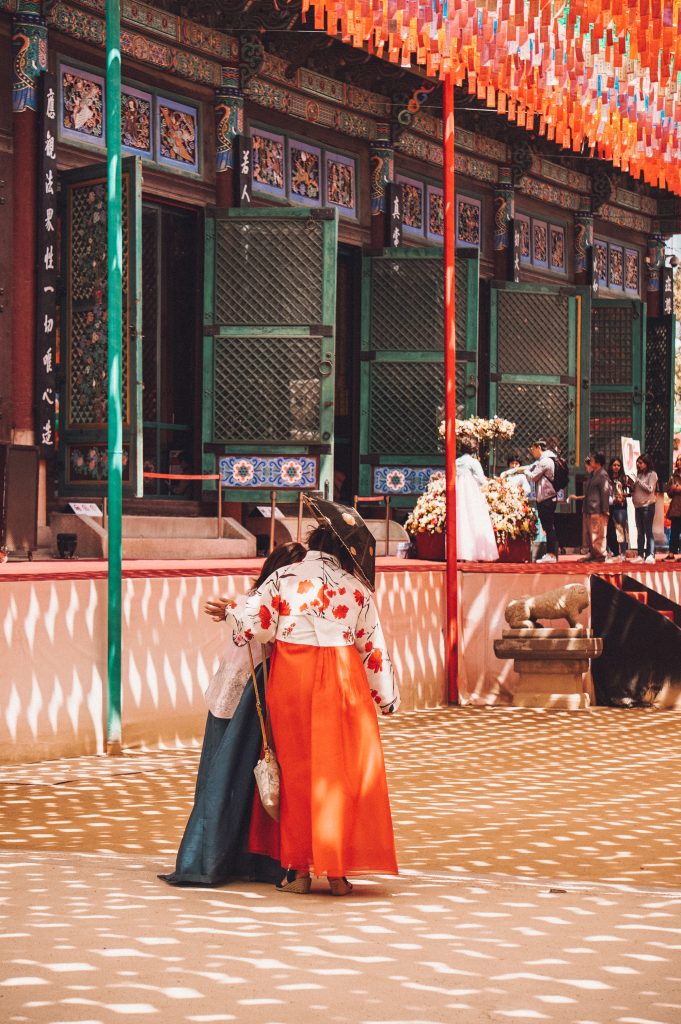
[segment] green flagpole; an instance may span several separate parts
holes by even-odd
[[[122,472],[122,379],[121,365],[122,345],[122,219],[120,0],[106,0],[106,100],[108,255],[108,448],[108,693],[107,754],[121,753],[121,666]]]

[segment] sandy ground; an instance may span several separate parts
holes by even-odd
[[[172,889],[156,879],[156,871],[170,869],[191,803],[199,751],[136,752],[117,759],[86,758],[4,768],[0,776],[0,1022],[111,1024],[122,1021],[204,1022],[402,1024],[547,1021],[556,1024],[681,1024],[681,715],[599,709],[584,713],[453,709],[399,716],[382,723],[401,872],[400,879],[363,879],[350,899],[333,900],[322,882],[311,897],[288,896],[261,885],[237,884],[214,890]]]

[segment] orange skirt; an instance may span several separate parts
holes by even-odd
[[[355,647],[320,647],[277,642],[272,658],[267,691],[267,704],[275,748],[281,769],[281,800],[279,825],[265,815],[256,798],[249,839],[249,850],[278,859],[285,868],[310,871],[316,875],[336,876],[375,873],[398,873],[382,746],[375,711],[361,658]]]

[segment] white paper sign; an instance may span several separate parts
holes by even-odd
[[[271,506],[257,506],[258,511],[266,518],[271,518]],[[286,519],[284,515],[279,508],[275,508],[275,519],[282,520]]]
[[[103,515],[102,511],[98,505],[94,503],[75,502],[70,504],[70,507],[75,514],[97,518]]]
[[[641,453],[640,441],[633,438],[621,436],[622,460],[624,474],[635,480],[637,473],[636,462]]]

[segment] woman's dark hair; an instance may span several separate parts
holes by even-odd
[[[625,480],[625,475],[622,462],[622,457],[616,456],[610,460],[608,467],[608,474],[611,479],[623,481]],[[619,464],[619,471],[616,478],[613,475],[613,466],[617,461]]]
[[[513,462],[520,464],[521,460],[518,453],[513,452],[508,454],[506,461],[507,467],[510,467]]]
[[[462,454],[474,454],[476,450],[476,446],[473,442],[465,440],[461,440],[457,442],[459,450]]]
[[[643,462],[646,468],[646,472],[649,473],[654,470],[654,465],[652,457],[646,453],[641,453],[638,457],[637,462],[639,461]]]
[[[331,555],[336,558],[344,570],[349,574],[356,575],[356,568],[353,558],[335,533],[327,526],[319,524],[308,534],[307,543],[309,551],[317,551]]]
[[[254,590],[258,589],[272,574],[282,567],[300,562],[305,557],[307,550],[303,544],[296,542],[288,542],[276,546],[263,564],[261,571],[254,585]]]

